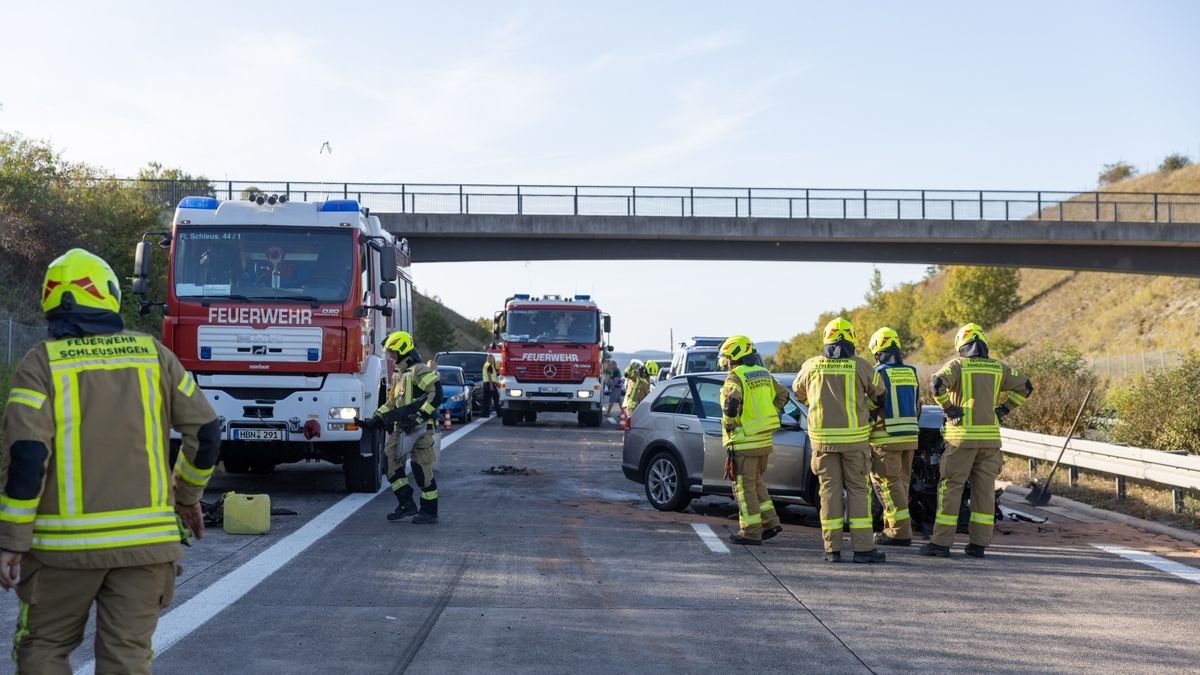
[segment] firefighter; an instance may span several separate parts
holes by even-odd
[[[805,361],[794,381],[793,389],[800,401],[809,404],[809,433],[813,451],[812,469],[819,479],[820,515],[826,562],[841,562],[842,529],[845,524],[844,513],[848,512],[854,563],[883,563],[887,557],[873,545],[869,470],[871,462],[871,452],[868,443],[871,424],[870,411],[877,407],[883,389],[873,382],[873,373],[869,363],[855,355],[856,336],[853,326],[843,318],[835,318],[825,326],[823,334],[823,353]],[[843,489],[848,502],[843,502]]]
[[[884,530],[875,534],[875,543],[880,545],[907,546],[911,544],[912,532],[908,503],[913,457],[918,446],[919,385],[916,369],[903,363],[899,335],[889,327],[882,327],[873,334],[868,345],[877,362],[872,381],[873,386],[883,389],[882,405],[876,410],[876,417],[868,438],[872,454],[871,471],[872,482],[883,506]]]
[[[660,368],[657,362],[653,360],[647,360],[644,367],[646,374],[648,384],[652,386],[657,379],[660,369]]]
[[[627,416],[631,416],[636,408],[649,392],[649,380],[646,367],[641,361],[634,360],[626,370],[626,388],[623,406]]]
[[[82,640],[92,604],[96,604],[95,660],[97,673],[150,673],[151,643],[159,612],[171,603],[184,535],[202,538],[204,529],[199,500],[218,460],[220,437],[218,418],[194,379],[171,352],[152,337],[124,330],[117,277],[104,260],[82,249],[72,249],[49,264],[43,281],[41,305],[48,322],[49,338],[26,354],[14,372],[5,410],[5,431],[0,460],[0,587],[16,590],[19,601],[13,655],[18,673],[71,673],[69,654]],[[172,453],[169,432],[173,428],[183,436],[178,451]]]
[[[752,355],[757,352],[747,336],[736,335],[725,340],[719,350],[720,367],[730,370],[720,392],[722,416],[722,440],[728,454],[726,476],[733,481],[733,490],[739,509],[739,531],[728,537],[735,544],[758,545],[780,533],[783,529],[763,478],[773,446],[773,431],[780,427],[779,412],[788,401],[788,392],[765,367],[750,363]]]
[[[398,521],[415,514],[412,524],[436,524],[438,520],[438,491],[434,475],[437,457],[435,448],[436,412],[444,397],[440,380],[436,372],[423,363],[415,348],[412,336],[404,331],[395,331],[385,338],[384,347],[395,355],[397,373],[389,400],[377,409],[373,416],[359,423],[367,429],[387,428],[390,432],[384,449],[388,460],[388,479],[398,502],[397,508],[386,516],[389,521]],[[405,462],[411,457],[413,480],[420,489],[420,509],[413,505],[414,490],[405,472]],[[411,450],[404,440],[420,432]]]
[[[484,418],[490,417],[494,409],[496,415],[500,414],[498,385],[499,381],[498,368],[493,354],[488,354],[482,370],[482,376],[484,400],[483,408]]]
[[[935,400],[945,412],[947,423],[944,434],[947,446],[940,463],[941,476],[934,530],[930,542],[921,547],[920,554],[947,558],[955,536],[964,485],[969,479],[971,486],[969,526],[969,541],[963,552],[970,557],[982,558],[993,534],[995,506],[995,479],[1002,466],[1000,423],[1001,419],[1026,400],[1033,390],[1030,380],[1015,369],[989,357],[987,339],[980,325],[969,323],[960,328],[954,341],[959,356],[946,363],[933,377],[931,384]]]

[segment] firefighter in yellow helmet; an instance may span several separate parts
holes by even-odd
[[[389,433],[384,449],[388,462],[388,480],[399,505],[387,516],[388,521],[399,521],[414,514],[413,524],[436,524],[438,520],[438,490],[434,474],[437,459],[436,448],[436,412],[444,398],[441,382],[436,372],[423,362],[416,349],[411,335],[404,331],[395,331],[387,336],[383,346],[396,357],[395,377],[388,401],[379,407],[371,418],[358,422],[367,429],[387,429]],[[414,489],[405,473],[405,461],[411,457],[413,479],[420,491],[420,509],[413,505]]]
[[[870,412],[878,407],[883,388],[874,383],[871,366],[863,359],[855,355],[856,335],[853,326],[842,317],[829,322],[824,329],[822,354],[809,359],[803,364],[793,384],[793,390],[802,402],[809,404],[809,435],[813,451],[812,469],[819,479],[820,515],[826,562],[841,562],[842,531],[845,524],[844,513],[848,512],[854,563],[884,563],[887,556],[875,549],[872,537],[870,478],[871,453],[868,443],[872,421]]]
[[[948,558],[954,538],[965,484],[969,479],[971,486],[969,528],[969,541],[964,550],[967,556],[982,558],[993,534],[995,506],[995,479],[1002,466],[1000,420],[1027,399],[1034,389],[1030,380],[1015,369],[989,357],[987,339],[980,325],[968,322],[956,333],[955,344],[959,356],[946,363],[931,379],[935,400],[945,412],[947,423],[944,434],[947,446],[940,463],[941,478],[938,491],[938,504],[931,542],[922,546],[920,554]]]
[[[656,361],[652,360],[647,360],[644,367],[649,383],[653,383],[657,378],[660,371],[660,367]]]
[[[788,390],[777,382],[766,368],[750,363],[756,351],[751,341],[745,336],[737,335],[726,339],[719,349],[719,362],[729,371],[720,393],[722,416],[722,439],[733,469],[727,476],[733,481],[733,491],[739,510],[739,531],[728,538],[735,544],[758,545],[782,532],[781,523],[763,479],[773,447],[773,431],[780,427],[779,412],[788,401]]]
[[[172,601],[183,535],[204,536],[199,500],[219,455],[220,431],[217,416],[194,380],[170,351],[152,337],[124,330],[117,277],[104,260],[82,249],[72,249],[49,264],[43,283],[41,304],[48,323],[49,339],[29,351],[14,371],[5,409],[5,430],[0,460],[0,587],[16,590],[19,601],[13,655],[18,673],[70,673],[69,653],[82,641],[92,603],[96,604],[95,656],[97,673],[150,673],[151,639],[160,611]],[[173,428],[183,436],[177,456],[172,457],[169,431]]]
[[[633,412],[649,392],[649,378],[646,367],[640,360],[633,360],[625,370],[626,380],[626,389],[623,407],[627,416],[632,416]]]
[[[884,391],[869,437],[872,455],[872,480],[883,507],[884,531],[875,534],[875,543],[880,545],[907,546],[911,544],[912,532],[908,503],[913,457],[918,446],[919,388],[916,369],[903,363],[899,335],[889,327],[882,327],[873,334],[867,346],[877,361],[871,383]]]

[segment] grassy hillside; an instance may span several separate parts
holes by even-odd
[[[1200,279],[1127,274],[1024,269],[1021,274],[1020,291],[1021,309],[995,329],[1021,345],[1018,354],[1039,347],[1047,342],[1071,340],[1084,355],[1092,358],[1131,355],[1157,351],[1185,351],[1200,345]],[[1191,166],[1171,172],[1157,172],[1115,183],[1104,188],[1105,192],[1183,192],[1200,193],[1200,166]]]
[[[484,348],[491,340],[491,333],[480,328],[475,322],[430,298],[418,292],[414,292],[414,316],[419,315],[428,305],[435,305],[441,309],[452,330],[451,346],[450,350],[478,351]],[[418,338],[417,348],[419,352],[428,358],[432,358],[436,350],[427,345],[421,344]]]

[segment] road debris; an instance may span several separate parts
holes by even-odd
[[[531,471],[523,467],[519,467],[512,465],[498,465],[481,470],[481,473],[492,475],[531,475]]]

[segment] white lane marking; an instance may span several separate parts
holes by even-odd
[[[712,552],[717,553],[730,553],[730,549],[721,540],[715,533],[708,524],[702,523],[692,523],[692,528],[696,533]]]
[[[1109,553],[1159,570],[1194,583],[1200,584],[1200,569],[1181,564],[1143,551],[1113,545],[1092,543],[1091,546]]]
[[[160,618],[153,639],[154,653],[158,656],[239,599],[335,528],[364,505],[389,488],[385,480],[378,493],[351,493],[315,517],[307,523]],[[441,443],[443,451],[490,420],[480,419],[444,437]],[[95,661],[91,660],[74,671],[76,675],[94,675]]]

